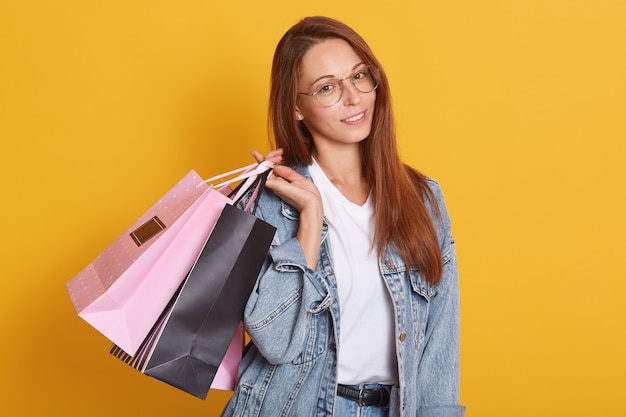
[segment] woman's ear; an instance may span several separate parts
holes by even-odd
[[[300,111],[298,107],[297,106],[295,110],[296,116],[296,120],[301,121],[305,118],[304,117]]]

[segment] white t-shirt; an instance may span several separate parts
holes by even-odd
[[[376,249],[371,247],[374,229],[374,215],[371,197],[361,206],[353,203],[344,197],[326,176],[315,160],[310,168],[311,176],[321,194],[325,216],[329,227],[329,236],[332,255],[332,263],[337,282],[340,308],[340,339],[338,345],[338,383],[343,384],[378,383],[393,384],[397,382],[397,369],[394,339],[394,315],[393,306],[385,284],[380,274]]]

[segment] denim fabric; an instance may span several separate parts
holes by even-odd
[[[296,237],[299,213],[268,190],[264,190],[255,215],[278,228],[269,254],[245,309],[244,325],[252,340],[240,366],[237,387],[222,416],[227,417],[333,417],[336,399],[336,364],[339,335],[341,327],[337,288],[327,236],[327,227],[323,226],[319,259],[315,271],[308,268],[301,248]],[[409,270],[395,251],[389,249],[380,257],[379,267],[393,301],[396,317],[395,341],[398,361],[399,387],[393,390],[389,406],[389,417],[463,417],[465,409],[458,405],[459,381],[459,299],[457,269],[454,241],[450,233],[450,223],[439,185],[430,179],[429,184],[437,199],[441,213],[441,221],[432,213],[438,233],[444,267],[442,279],[436,286],[431,286],[424,281],[417,270]],[[293,167],[302,174],[308,177],[307,167]]]

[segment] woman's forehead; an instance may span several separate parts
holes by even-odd
[[[316,79],[324,77],[337,78],[343,78],[350,75],[358,65],[362,63],[362,60],[353,48],[345,40],[332,38],[322,41],[312,46],[303,56],[300,68],[300,79],[305,82],[314,82]]]

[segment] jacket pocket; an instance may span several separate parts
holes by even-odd
[[[410,273],[410,280],[412,291],[423,298],[428,302],[435,295],[437,286],[432,286],[426,282],[416,270],[412,270]],[[445,273],[446,265],[454,258],[454,242],[452,239],[449,244],[442,250],[442,257],[443,273]]]
[[[426,326],[428,319],[431,301],[441,289],[438,285],[432,286],[426,282],[416,270],[410,272],[410,283],[413,294],[411,301],[412,306],[411,311],[413,322],[417,324],[416,334],[418,339],[416,341],[419,348],[425,336]],[[442,254],[443,273],[445,276],[447,266],[454,257],[454,242],[450,240],[450,244],[444,247]]]

